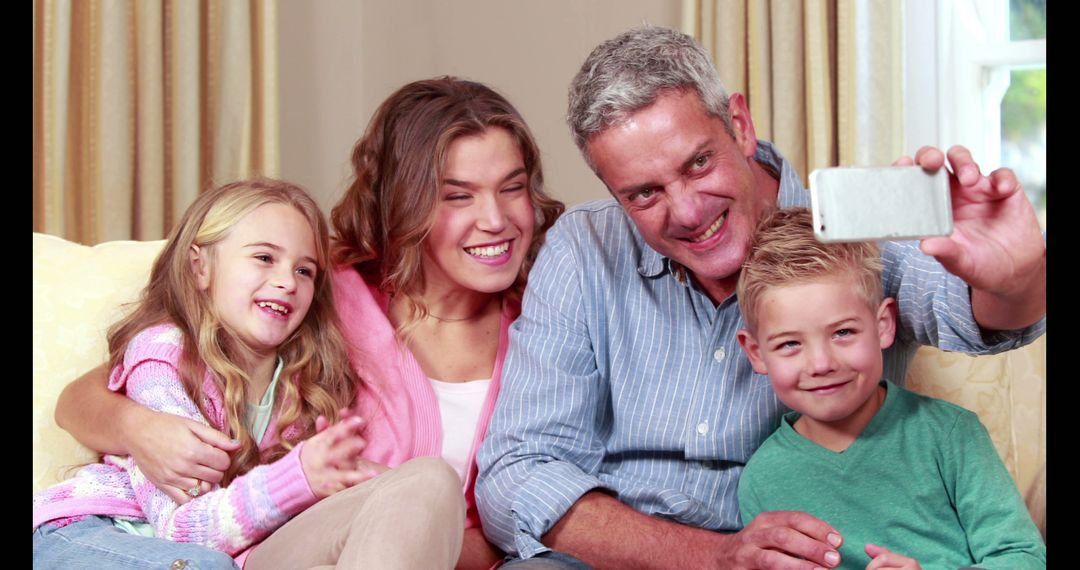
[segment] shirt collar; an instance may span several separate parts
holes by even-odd
[[[272,407],[274,403],[276,388],[280,375],[283,369],[284,363],[283,358],[279,355],[277,359],[277,363],[270,382],[261,399],[258,404],[247,404],[250,411],[259,410],[257,409]]]
[[[759,140],[754,159],[773,175],[780,173],[779,181],[778,204],[780,208],[797,207],[810,207],[809,196],[802,184],[801,180],[790,164],[770,142]],[[688,284],[687,270],[676,261],[660,254],[644,242],[635,225],[631,224],[634,233],[642,247],[638,271],[645,278],[655,278],[667,273],[672,274],[680,283]]]

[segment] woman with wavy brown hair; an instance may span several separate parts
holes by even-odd
[[[521,115],[503,96],[481,84],[448,76],[406,84],[382,103],[353,152],[354,179],[330,216],[336,232],[334,289],[353,364],[365,381],[359,401],[361,415],[367,420],[365,459],[393,466],[416,456],[440,456],[452,465],[461,477],[468,507],[464,542],[459,567],[490,567],[501,555],[482,535],[472,490],[476,475],[475,456],[486,430],[498,391],[509,325],[518,316],[526,277],[547,231],[564,207],[544,193],[539,150]]]

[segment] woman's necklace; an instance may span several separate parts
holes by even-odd
[[[451,318],[441,317],[433,313],[429,309],[427,315],[441,322],[448,323],[461,322],[474,320],[484,316],[491,303],[495,298],[493,297],[489,302],[484,304],[477,312],[469,316],[457,318]]]
[[[482,315],[483,311],[483,310],[474,315],[465,317],[457,318],[445,318],[434,314],[429,311],[428,316],[437,320],[441,322],[447,323],[460,322],[472,320],[477,318]]]

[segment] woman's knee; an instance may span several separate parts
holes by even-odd
[[[463,517],[465,507],[461,481],[455,470],[442,459],[434,457],[418,457],[405,462],[395,469],[383,474],[383,476],[391,475],[392,482],[388,481],[388,487],[396,487],[395,495],[407,500],[418,501],[429,505],[441,502],[451,507],[460,509]]]
[[[436,457],[416,457],[402,464],[397,468],[402,474],[421,478],[428,480],[434,485],[441,487],[450,486],[459,490],[463,483],[455,470],[443,459]]]

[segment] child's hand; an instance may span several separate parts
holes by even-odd
[[[913,570],[923,570],[916,560],[890,551],[883,547],[868,543],[865,547],[865,551],[872,559],[866,570],[892,569]]]
[[[320,432],[308,439],[301,452],[301,464],[309,485],[317,497],[322,498],[367,480],[381,473],[385,468],[377,464],[361,459],[360,454],[367,442],[360,435],[364,422],[359,416],[351,415],[328,428],[323,419]]]
[[[324,415],[320,415],[316,418],[315,425],[316,433],[322,432],[332,425],[328,419]],[[362,420],[355,409],[351,407],[340,408],[338,421],[340,422],[350,417],[355,416]]]

